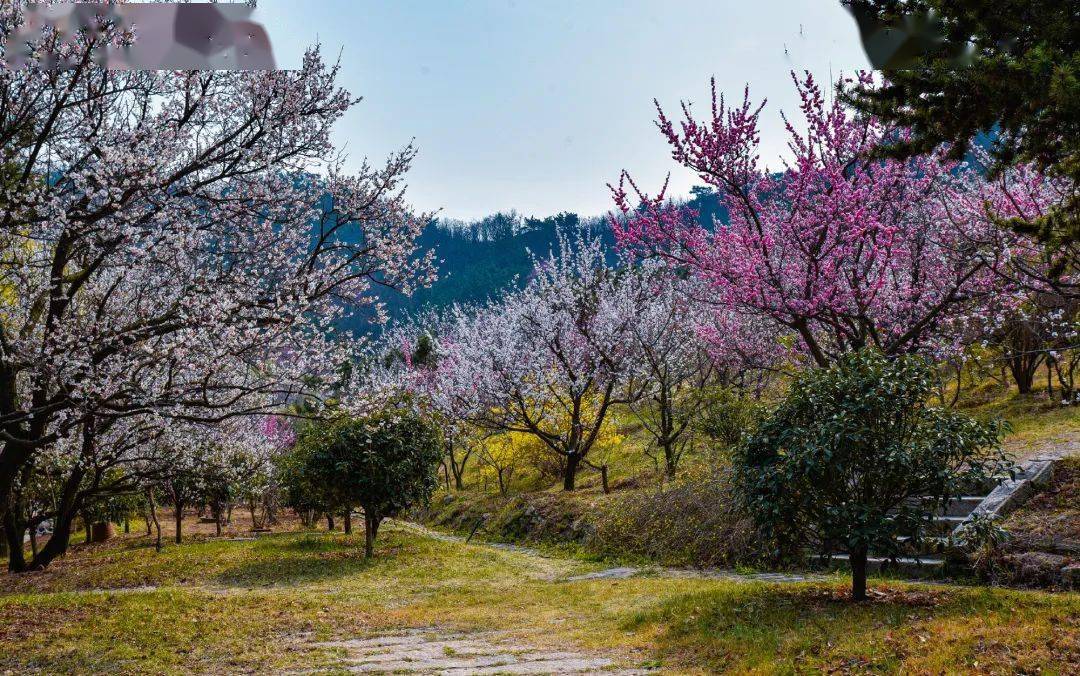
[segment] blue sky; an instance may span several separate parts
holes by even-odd
[[[541,216],[565,210],[590,215],[605,213],[612,205],[605,185],[626,168],[645,186],[658,186],[670,170],[674,194],[686,194],[695,177],[676,169],[654,126],[653,97],[672,110],[682,98],[707,105],[709,77],[715,75],[721,90],[735,97],[748,82],[753,97],[770,99],[763,117],[763,159],[775,166],[786,145],[778,111],[796,109],[789,71],[808,69],[822,79],[867,67],[854,23],[836,0],[405,0],[259,0],[259,16],[269,27],[281,68],[297,63],[305,45],[318,39],[330,55],[342,54],[343,85],[365,99],[339,126],[337,140],[357,163],[364,156],[378,159],[415,137],[421,152],[409,179],[411,202],[423,210],[441,209],[446,217],[473,218],[507,208]]]

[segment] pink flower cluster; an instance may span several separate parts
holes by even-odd
[[[1031,247],[998,227],[997,216],[1036,212],[1053,198],[1038,176],[1024,170],[990,181],[966,163],[948,161],[941,152],[907,161],[876,159],[872,151],[906,133],[870,117],[856,114],[834,99],[831,103],[811,75],[793,79],[801,100],[799,124],[785,116],[790,157],[778,172],[760,166],[758,120],[764,105],[753,105],[747,90],[740,105],[729,106],[713,87],[710,115],[702,121],[683,103],[683,119],[676,124],[660,107],[657,125],[671,147],[672,157],[716,191],[730,215],[729,222],[702,228],[691,211],[669,203],[663,194],[647,196],[625,172],[612,190],[619,212],[611,220],[620,247],[641,255],[657,255],[673,265],[687,268],[710,287],[714,304],[745,318],[765,318],[796,336],[800,351],[822,366],[847,350],[873,345],[888,353],[943,350],[957,344],[973,320],[1003,311],[1020,300],[1019,287],[1005,274],[1011,260],[1032,255]],[[870,75],[859,75],[860,82],[871,83]]]

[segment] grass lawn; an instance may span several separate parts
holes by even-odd
[[[620,580],[560,581],[567,576],[596,568],[596,564],[500,551],[488,547],[438,541],[388,524],[374,561],[363,560],[361,538],[328,533],[281,533],[253,540],[198,538],[156,554],[143,537],[132,535],[107,544],[79,547],[47,572],[0,578],[0,673],[193,672],[280,671],[302,669],[334,671],[341,654],[317,643],[409,627],[505,631],[511,639],[539,647],[567,648],[611,658],[626,666],[658,667],[661,673],[842,671],[1033,673],[1076,673],[1080,666],[1080,595],[878,582],[876,599],[858,606],[844,600],[845,581],[783,585],[657,576]]]

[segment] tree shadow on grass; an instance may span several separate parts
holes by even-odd
[[[1042,631],[1050,638],[1055,617],[1066,618],[1080,603],[1067,603],[1058,608],[1043,599],[1029,597],[1022,600],[1015,594],[974,589],[955,589],[878,584],[872,599],[861,604],[850,601],[849,587],[830,585],[790,586],[746,584],[676,597],[632,616],[624,628],[632,630],[650,627],[661,629],[655,644],[659,658],[705,666],[718,671],[798,672],[803,671],[890,672],[904,668],[907,656],[915,654],[945,657],[981,650],[983,633],[999,631],[993,623],[1010,620],[1020,601],[1046,618]],[[1004,638],[1018,643],[1010,649],[1024,650],[1021,638]]]
[[[222,586],[284,586],[324,582],[363,572],[394,558],[400,549],[391,543],[383,543],[377,549],[375,558],[369,560],[364,557],[363,536],[343,536],[311,533],[285,540],[275,537],[264,537],[252,545],[250,555],[244,561],[228,567],[218,573],[211,581]]]

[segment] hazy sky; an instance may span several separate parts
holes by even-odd
[[[657,187],[670,170],[675,194],[686,194],[695,177],[676,169],[654,125],[653,97],[672,110],[685,98],[707,107],[709,76],[716,76],[720,90],[738,98],[747,82],[753,97],[770,99],[763,117],[763,158],[774,166],[786,146],[779,110],[795,111],[796,100],[788,72],[807,69],[822,79],[867,67],[853,21],[835,0],[259,0],[259,15],[270,28],[280,67],[292,67],[306,44],[319,39],[331,57],[341,51],[344,86],[366,99],[339,125],[337,142],[346,146],[353,160],[381,157],[415,137],[421,152],[409,179],[411,201],[422,210],[442,209],[445,216],[470,218],[513,208],[526,214],[545,215],[565,210],[593,216],[612,208],[606,185],[625,167],[648,188]]]

